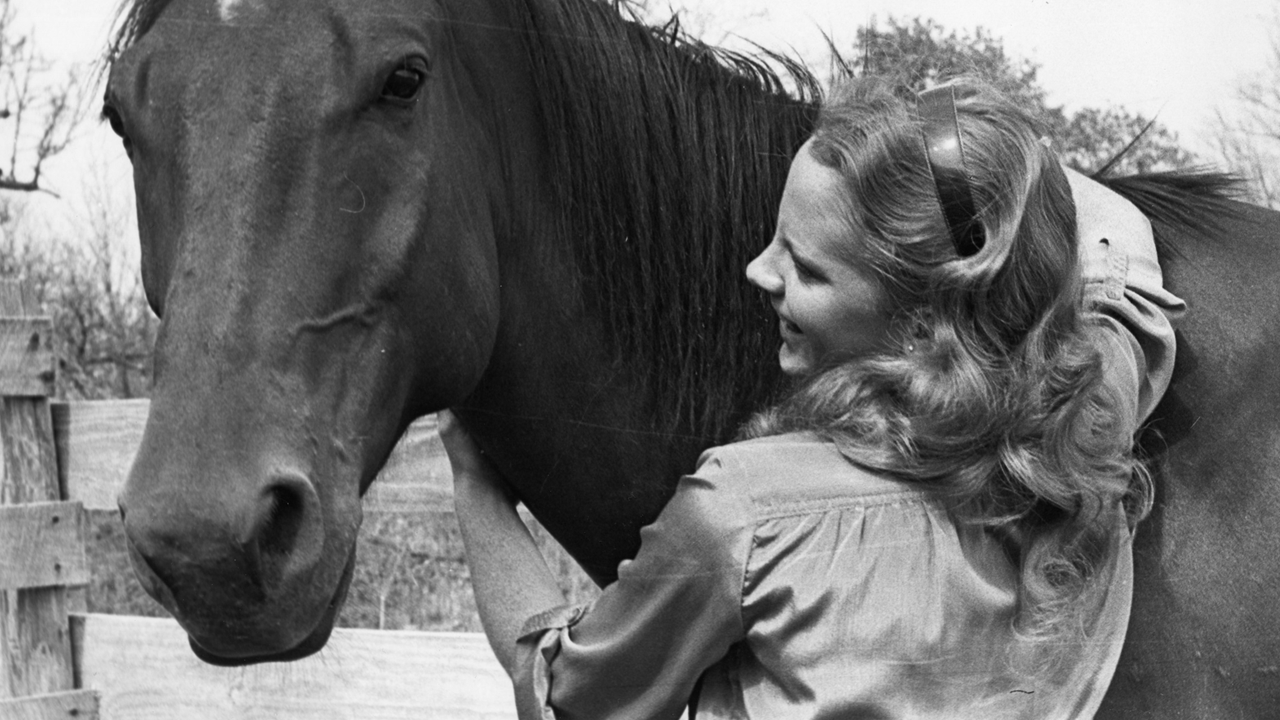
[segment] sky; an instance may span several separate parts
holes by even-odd
[[[1234,113],[1233,93],[1241,80],[1268,67],[1272,37],[1280,34],[1280,0],[682,0],[694,19],[707,27],[705,39],[732,44],[748,40],[773,49],[794,49],[804,57],[820,58],[824,31],[841,47],[849,47],[859,26],[889,18],[930,17],[949,29],[971,31],[980,25],[1002,41],[1008,55],[1040,64],[1039,82],[1048,92],[1050,102],[1071,109],[1117,105],[1163,122],[1192,150],[1209,149],[1209,124],[1215,112]],[[106,42],[116,6],[116,0],[13,0],[18,27],[35,28],[36,42],[46,56],[58,64],[92,62]],[[115,139],[104,125],[86,122],[74,147],[47,166],[44,183],[64,197],[63,202],[43,197],[35,202],[39,213],[84,212],[85,177],[95,178],[112,191],[128,195],[129,169]]]

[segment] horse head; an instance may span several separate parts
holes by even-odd
[[[131,39],[112,63],[104,114],[125,143],[135,170],[144,288],[160,320],[152,404],[143,442],[120,501],[133,563],[147,590],[182,622],[198,655],[211,662],[240,663],[304,656],[324,645],[350,581],[362,496],[405,426],[419,414],[454,405],[474,390],[486,367],[498,333],[499,275],[494,223],[495,188],[488,120],[467,113],[480,90],[453,66],[453,28],[437,2],[402,0],[369,5],[358,0],[138,0],[127,23]]]

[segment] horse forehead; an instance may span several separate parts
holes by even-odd
[[[403,13],[406,8],[401,6],[415,7],[424,4],[419,0],[411,0],[407,3],[399,2],[382,2],[375,8],[369,8],[363,0],[204,0],[213,3],[222,22],[229,23],[239,20],[251,20],[255,14],[266,13],[269,9],[286,10],[294,12],[301,10],[310,15],[321,16],[328,14],[340,16],[350,19],[362,15],[377,15],[398,10]]]
[[[262,0],[215,0],[220,18],[225,22],[229,22],[234,20],[249,12],[257,11],[262,9]]]

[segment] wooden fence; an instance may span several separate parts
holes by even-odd
[[[324,652],[301,661],[230,669],[207,666],[194,657],[179,626],[169,619],[87,614],[85,590],[90,577],[85,548],[86,510],[116,508],[115,500],[140,441],[147,401],[50,403],[55,369],[50,318],[34,317],[32,297],[16,283],[0,282],[0,595],[0,720],[164,720],[419,719],[493,720],[515,716],[508,680],[480,634],[354,630],[337,629]],[[431,418],[413,424],[365,500],[366,509],[405,511],[449,510],[452,506],[449,471]]]

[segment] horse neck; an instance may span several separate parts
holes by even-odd
[[[652,34],[602,13],[597,3],[514,0],[528,46],[512,49],[507,68],[497,69],[491,50],[480,63],[508,78],[502,118],[492,123],[506,134],[494,141],[504,148],[499,248],[503,277],[500,334],[484,380],[459,413],[536,516],[597,579],[609,580],[618,561],[635,553],[639,528],[655,517],[682,473],[691,472],[699,450],[726,439],[750,409],[760,404],[776,380],[775,331],[764,298],[747,286],[742,274],[748,259],[767,244],[788,160],[807,132],[808,107],[773,94]],[[564,24],[585,21],[575,13],[586,13],[590,31]],[[594,508],[593,519],[583,523],[580,507]],[[621,58],[605,52],[619,47],[632,54]]]

